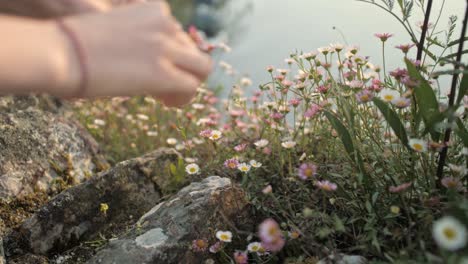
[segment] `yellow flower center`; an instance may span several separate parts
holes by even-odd
[[[369,96],[367,95],[362,95],[361,98],[362,101],[368,101],[369,100]]]
[[[226,234],[221,234],[220,237],[220,239],[224,241],[229,240],[229,236]]]
[[[314,172],[313,169],[309,168],[308,168],[304,171],[304,175],[307,177],[309,177],[313,176]]]
[[[252,251],[255,252],[259,250],[259,247],[257,245],[253,245],[255,246],[252,246]]]
[[[385,95],[384,98],[386,101],[390,101],[393,100],[394,97],[391,95]]]
[[[445,228],[443,231],[444,236],[449,240],[452,240],[456,238],[456,233],[454,229],[447,227],[449,228]]]
[[[413,144],[413,148],[417,151],[423,151],[423,145],[422,145],[418,143],[414,143],[416,144]]]
[[[190,168],[190,172],[193,173],[197,172],[196,171],[196,168],[192,168],[194,167]]]
[[[201,248],[205,248],[207,246],[205,242],[206,241],[204,241],[200,239],[201,240],[197,240],[196,243],[197,247]]]

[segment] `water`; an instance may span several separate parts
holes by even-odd
[[[282,68],[286,68],[284,61],[291,52],[298,51],[308,52],[335,42],[360,46],[360,54],[370,56],[373,64],[381,65],[382,61],[380,41],[375,37],[374,33],[388,32],[396,35],[388,41],[387,70],[402,65],[402,59],[401,52],[393,47],[396,45],[410,43],[410,38],[401,25],[386,12],[372,5],[352,0],[232,0],[211,12],[217,18],[222,28],[219,38],[225,38],[232,48],[232,52],[224,55],[220,59],[228,62],[242,74],[249,76],[253,80],[254,86],[268,81],[269,76],[265,70],[266,66],[271,65]],[[458,26],[461,22],[466,1],[456,0],[447,0],[437,30],[446,29],[450,14],[459,16]],[[229,87],[233,84],[233,79],[218,71],[212,75],[210,82],[214,84],[219,83]],[[413,16],[410,20],[412,26],[423,19],[423,15],[419,7],[415,6]],[[436,0],[434,4],[431,22],[436,20],[443,0]],[[459,37],[460,27],[456,28],[455,38]]]

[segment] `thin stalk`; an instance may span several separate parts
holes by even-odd
[[[420,40],[418,44],[418,47],[417,56],[416,60],[420,61],[421,60],[424,47],[424,44],[426,36],[428,29],[429,20],[431,12],[432,6],[432,0],[429,0],[427,4],[426,12],[425,13],[425,17],[424,21],[421,35]]]
[[[437,170],[437,176],[439,180],[437,183],[440,184],[440,180],[443,176],[443,170],[447,156],[448,148],[447,144],[450,140],[452,130],[449,124],[453,123],[453,117],[452,115],[448,117],[448,123],[449,125],[445,132],[444,139],[444,146],[440,154]],[[467,26],[468,20],[468,0],[467,1],[467,7],[466,7],[462,30],[457,53],[456,62],[454,67],[456,72],[459,70],[463,49]],[[451,88],[449,98],[449,110],[453,107],[455,100],[457,81],[458,83],[458,73],[454,73],[452,79]]]

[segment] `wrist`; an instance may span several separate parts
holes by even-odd
[[[49,58],[49,81],[50,85],[47,92],[63,97],[72,97],[78,94],[81,91],[82,75],[80,64],[80,59],[73,42],[70,38],[57,23],[56,21],[49,20],[51,21],[44,22],[46,30],[50,35],[50,40],[51,42],[48,49],[45,54],[50,54]]]

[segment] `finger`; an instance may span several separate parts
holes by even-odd
[[[163,65],[163,70],[166,74],[167,79],[167,89],[161,91],[157,91],[156,95],[162,102],[168,106],[173,107],[179,107],[190,102],[190,100],[196,95],[196,91],[200,84],[200,82],[197,78],[190,74],[179,69],[175,66],[168,62]]]
[[[183,46],[176,44],[168,48],[167,55],[173,63],[175,65],[179,68],[196,76],[200,80],[205,80],[212,70],[212,62],[211,58],[207,55],[199,51],[196,47],[191,47]]]

